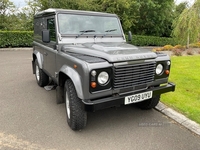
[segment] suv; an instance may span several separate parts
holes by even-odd
[[[34,36],[32,62],[33,73],[39,86],[43,87],[49,84],[50,78],[56,87],[56,99],[57,103],[65,103],[66,107],[66,111],[67,121],[71,129],[76,130],[82,129],[86,126],[87,118],[87,111],[95,111],[101,109],[123,105],[134,104],[143,109],[149,109],[153,108],[158,104],[161,94],[175,90],[175,85],[168,82],[171,62],[168,55],[161,53],[154,52],[144,49],[140,49],[130,44],[126,44],[126,39],[121,26],[119,18],[114,14],[97,12],[57,9],[48,9],[36,14],[34,18]],[[130,32],[128,38],[132,39]]]

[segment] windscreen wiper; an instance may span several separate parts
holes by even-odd
[[[77,38],[85,33],[92,32],[97,32],[94,30],[81,30],[83,31],[78,31],[82,33],[78,35],[75,37]]]
[[[117,31],[117,29],[111,29],[109,30],[103,31],[108,33],[109,32]],[[108,34],[104,34],[102,37],[102,38],[106,36]]]

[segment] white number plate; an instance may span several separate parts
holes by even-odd
[[[134,103],[138,102],[152,98],[152,93],[154,92],[151,91],[147,91],[149,92],[145,92],[141,93],[128,96],[125,97],[125,105]]]

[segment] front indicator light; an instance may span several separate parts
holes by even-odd
[[[96,88],[97,85],[96,82],[91,82],[91,86],[92,88]]]
[[[165,70],[165,74],[168,75],[169,75],[170,71],[169,70]]]

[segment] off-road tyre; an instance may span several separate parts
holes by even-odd
[[[77,93],[74,86],[73,82],[69,79],[67,79],[65,83],[64,90],[64,97],[66,109],[67,120],[68,124],[72,130],[79,130],[83,129],[86,125],[87,121],[87,112],[84,110],[83,105],[81,99],[78,98]]]
[[[160,98],[160,94],[159,96],[156,96],[148,100],[143,101],[138,103],[136,103],[136,106],[142,109],[146,109],[146,110],[154,108],[159,102]]]
[[[38,84],[40,87],[44,87],[44,86],[48,85],[49,82],[49,78],[47,74],[46,76],[46,72],[45,74],[44,72],[41,68],[40,70],[37,59],[35,61],[35,74],[36,80]]]

